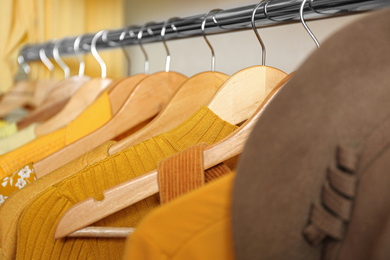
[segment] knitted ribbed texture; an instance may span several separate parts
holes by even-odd
[[[195,190],[204,185],[206,181],[212,181],[232,171],[226,165],[220,164],[205,172],[204,170],[203,155],[203,151],[207,144],[201,143],[193,146],[179,153],[161,161],[158,165],[158,179],[159,187],[160,203],[163,204],[168,202],[193,190]]]
[[[54,240],[54,234],[56,226],[61,217],[67,209],[76,203],[91,196],[98,200],[103,200],[103,190],[157,168],[158,162],[197,143],[203,142],[211,144],[225,137],[238,128],[222,120],[206,107],[203,107],[192,116],[179,126],[169,132],[150,139],[123,151],[89,167],[58,184],[50,187],[38,196],[24,211],[19,221],[17,244],[17,259],[121,259],[124,246],[124,239],[70,238]],[[96,223],[95,226],[126,227],[135,227],[141,219],[155,207],[160,204],[156,195],[139,202]]]
[[[16,255],[17,226],[19,218],[27,205],[31,202],[42,192],[46,190],[46,188],[61,182],[63,180],[84,169],[88,166],[98,162],[108,157],[108,150],[115,142],[111,141],[106,143],[58,169],[53,172],[38,179],[17,192],[13,193],[4,203],[0,208],[0,259],[5,260],[15,259]]]
[[[227,173],[231,173],[232,171],[225,163],[221,163],[205,171],[205,183],[208,183],[214,181],[227,174]]]

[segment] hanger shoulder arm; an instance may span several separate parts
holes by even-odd
[[[211,110],[221,118],[232,124],[238,124],[243,122],[252,116],[270,92],[287,74],[275,68],[264,66],[253,66],[242,70],[234,74],[226,81],[213,98],[208,105]]]
[[[170,81],[166,79],[164,85],[161,81],[164,77],[157,81],[159,85],[155,82],[149,83],[148,78],[142,80],[139,86],[131,93],[123,106],[115,116],[108,122],[98,129],[79,140],[67,146],[46,158],[34,164],[36,175],[39,178],[64,165],[108,141],[113,139],[124,132],[155,116],[169,99],[173,94],[177,87],[186,79],[185,76],[179,76]]]
[[[112,146],[109,151],[109,154],[114,154],[134,145],[172,129],[181,123],[193,114],[202,106],[207,105],[207,104],[218,89],[229,76],[218,72],[203,72],[188,79],[181,85],[167,105],[164,108],[151,122],[140,130],[117,143]]]
[[[90,226],[74,232],[68,235],[68,237],[79,237],[77,238],[83,237],[88,238],[92,237],[103,238],[126,238],[132,234],[135,230],[135,228],[123,227],[112,227],[108,228],[106,227]]]
[[[276,95],[283,85],[284,86],[292,76],[287,76],[275,86],[273,90],[269,93],[255,113],[236,131],[232,133],[227,137],[220,141],[214,144],[207,146],[204,151],[204,166],[206,170],[218,164],[242,153],[246,142],[248,139],[250,134],[264,111],[271,101]]]
[[[73,95],[69,101],[63,109],[53,117],[46,121],[36,127],[35,131],[37,136],[48,134],[60,128],[65,126],[73,120],[87,108],[104,90],[111,83],[112,79],[94,79],[87,82],[80,87]]]
[[[73,232],[96,222],[114,213],[158,192],[159,188],[158,189],[157,171],[147,173],[123,183],[115,186],[104,191],[104,200],[100,201],[97,201],[93,198],[89,198],[72,206],[62,217],[57,226],[55,234],[55,239],[63,238]],[[90,212],[94,212],[94,214],[90,214]],[[122,198],[127,198],[126,200]]]
[[[156,193],[159,191],[157,175],[157,171],[155,170],[117,185],[109,189],[104,192],[104,201],[96,202],[93,198],[89,198],[78,203],[69,209],[62,217],[57,227],[56,233],[56,237],[60,238],[64,237],[77,230],[91,224],[108,216]],[[241,153],[250,134],[265,109],[281,88],[291,78],[291,74],[277,84],[265,99],[254,115],[242,125],[239,129],[220,141],[212,145],[207,146],[204,152],[204,168],[208,169]]]

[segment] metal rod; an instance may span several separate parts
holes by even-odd
[[[386,0],[310,0],[304,11],[306,21],[314,20],[350,14],[379,9],[390,6],[390,1]],[[261,5],[255,15],[256,27],[258,28],[281,25],[300,21],[299,13],[302,0],[270,0],[267,5],[267,10],[266,15],[263,9],[266,1]],[[216,23],[210,19],[206,24],[207,30],[207,35],[237,31],[251,28],[251,15],[256,4],[221,11],[215,14]],[[201,25],[205,14],[201,14],[189,17],[178,19],[173,22],[175,30],[170,26],[166,28],[165,36],[165,40],[169,40],[187,38],[202,35]],[[97,49],[102,50],[123,46],[134,45],[138,44],[137,37],[131,37],[129,33],[123,40],[119,40],[120,36],[124,29],[110,30],[107,36],[109,40],[105,42],[100,39],[97,42]],[[28,45],[22,50],[21,54],[26,62],[39,60],[39,50],[43,47],[50,58],[53,52],[54,43],[43,43],[35,45]],[[148,26],[150,33],[144,33],[142,39],[142,43],[147,43],[161,41],[161,31],[165,22],[161,22]],[[74,48],[74,42],[77,37],[64,39],[59,49],[60,56],[75,55]],[[87,34],[82,37],[80,48],[80,52],[85,53],[90,52],[90,46],[94,34]],[[141,27],[137,26],[126,29],[132,29],[136,36]],[[110,42],[118,43],[114,47]]]

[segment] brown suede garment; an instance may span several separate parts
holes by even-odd
[[[390,259],[390,142],[390,22],[390,9],[375,12],[339,31],[322,44],[321,48],[313,53],[298,70],[292,79],[277,95],[269,105],[260,119],[248,140],[239,165],[234,185],[232,204],[233,234],[236,259],[355,259]]]

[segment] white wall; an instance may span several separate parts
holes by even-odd
[[[153,0],[126,0],[125,17],[126,25],[140,25],[151,21],[160,22],[175,16],[184,17],[205,13],[212,9],[217,8],[227,9],[257,3],[249,0],[196,0],[190,1],[168,0],[161,1]],[[316,47],[314,43],[300,23],[259,29],[259,32],[266,46],[267,52],[266,65],[275,67],[289,73],[295,70]],[[252,30],[247,31],[222,34],[207,37],[216,51],[216,70],[230,75],[248,66],[261,64],[261,49]],[[172,58],[171,70],[177,71],[189,76],[211,69],[211,54],[205,42],[201,36],[196,38],[176,40],[167,42]],[[335,31],[365,14],[361,14],[309,22],[307,23],[321,43]],[[162,71],[165,67],[165,52],[162,43],[152,43],[143,45],[149,55],[151,72]],[[132,46],[128,48],[131,57],[132,74],[143,72],[144,68],[144,58],[138,46]]]

